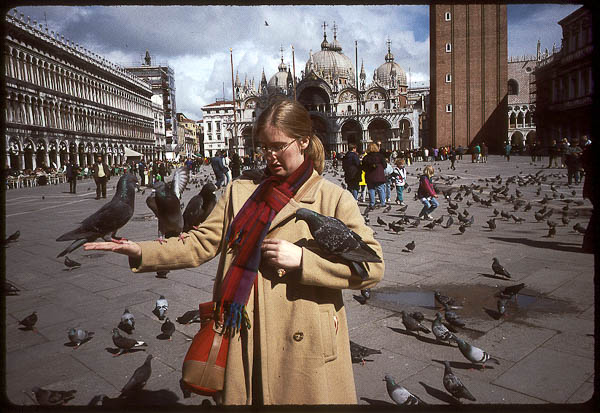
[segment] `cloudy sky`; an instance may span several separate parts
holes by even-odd
[[[318,52],[323,38],[323,21],[327,23],[327,40],[333,40],[333,23],[337,25],[337,38],[347,56],[355,62],[354,40],[358,41],[358,61],[364,61],[367,80],[371,80],[374,70],[382,63],[387,52],[386,39],[391,39],[391,49],[396,61],[407,72],[411,83],[429,82],[429,7],[421,5],[399,5],[395,6],[92,6],[85,7],[57,6],[18,7],[19,11],[39,22],[47,22],[49,29],[56,32],[115,63],[124,65],[141,63],[145,51],[149,50],[154,62],[166,63],[175,70],[177,111],[192,119],[202,119],[201,107],[223,97],[223,83],[226,98],[231,99],[231,73],[229,48],[233,49],[234,65],[243,83],[245,76],[259,84],[263,67],[268,80],[277,70],[283,46],[284,63],[292,65],[291,45],[295,50],[296,73],[299,77],[311,50]],[[556,22],[577,9],[578,5],[544,4],[528,5],[508,5],[508,56],[535,54],[537,38],[541,40],[542,50],[561,43],[561,28]]]

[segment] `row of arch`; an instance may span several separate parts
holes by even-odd
[[[528,127],[534,127],[532,112],[528,110],[524,112],[519,110],[518,112],[512,111],[510,114],[508,120],[508,125],[509,129],[513,129],[521,127],[525,128]]]
[[[8,123],[13,123],[74,131],[109,135],[132,138],[154,140],[152,123],[150,119],[146,121],[138,118],[127,117],[95,109],[83,108],[67,101],[58,101],[12,92],[7,97],[5,107],[5,118]]]
[[[70,69],[59,64],[48,61],[32,53],[9,46],[5,49],[5,75],[7,79],[11,78],[34,84],[39,87],[50,89],[56,92],[67,94],[78,99],[82,99],[148,117],[152,117],[151,96],[151,89],[144,90],[142,86],[138,86],[129,81],[133,87],[139,88],[141,93],[130,91],[106,81],[97,80],[79,68]],[[140,94],[144,92],[147,96]]]
[[[522,133],[524,132],[518,130],[513,132],[510,136],[511,147],[524,147],[531,144],[536,141],[536,131],[532,130],[528,132]]]
[[[62,168],[69,160],[83,167],[90,166],[97,155],[102,155],[109,165],[122,164],[126,162],[125,151],[125,144],[109,143],[104,142],[72,140],[64,139],[31,138],[9,137],[6,142],[7,152],[5,163],[8,168],[17,170],[30,169],[34,170],[38,167],[47,167]],[[148,160],[162,158],[160,153],[151,144],[130,144],[130,148],[140,153]]]

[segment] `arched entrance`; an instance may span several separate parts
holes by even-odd
[[[369,132],[370,140],[374,142],[378,142],[381,141],[383,148],[387,150],[392,150],[390,141],[392,137],[391,126],[386,120],[380,119],[375,119],[369,124],[368,128]]]
[[[536,131],[531,130],[533,131],[528,132],[526,136],[526,141],[528,145],[533,143],[536,142]]]
[[[308,111],[331,112],[331,106],[329,97],[326,91],[321,88],[317,87],[308,87],[303,90],[298,97],[298,101],[304,105]]]
[[[34,163],[34,145],[32,141],[31,140],[27,140],[25,144],[24,153],[24,160],[25,162],[24,169],[29,169],[33,170],[35,168]]]
[[[19,154],[21,149],[18,140],[14,139],[11,139],[9,145],[9,152],[10,168],[12,169],[16,169],[20,170],[21,168],[20,162],[19,159]]]
[[[407,119],[402,119],[399,124],[400,150],[408,150],[412,149],[411,146],[411,141],[410,139],[412,135],[412,129],[410,121]]]
[[[50,142],[49,147],[49,156],[50,166],[51,166],[58,169],[59,167],[58,152],[58,148],[57,143],[55,140]]]
[[[350,144],[352,143],[357,145],[357,147],[360,146],[360,142],[362,138],[362,129],[358,122],[352,119],[345,122],[342,126],[341,130],[342,136],[342,140]]]
[[[78,148],[78,165],[82,166],[80,167],[84,167],[87,165],[86,162],[85,146],[84,143],[79,143]]]
[[[60,167],[64,166],[67,162],[68,158],[68,149],[67,144],[65,141],[61,141],[59,145]]]
[[[76,163],[77,161],[77,148],[75,142],[71,142],[69,145],[69,159],[72,163]]]
[[[253,147],[252,128],[250,127],[245,127],[242,131],[241,133],[243,141],[244,153],[247,155],[253,154],[255,149]],[[257,142],[254,142],[254,145],[257,145]]]
[[[46,165],[46,152],[47,152],[45,143],[43,140],[39,140],[37,144],[36,157],[36,166],[42,168],[47,167],[50,165]]]
[[[325,149],[326,154],[333,150],[329,146],[327,139],[328,133],[328,129],[327,124],[321,117],[317,116],[311,116],[313,124],[313,129],[315,133],[320,139]]]
[[[523,135],[520,131],[516,131],[512,134],[511,139],[511,146],[515,149],[519,148],[522,146],[524,139]]]

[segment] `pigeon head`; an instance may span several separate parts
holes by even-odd
[[[493,260],[494,263],[499,263],[499,262],[498,258],[494,257]]]
[[[213,193],[217,191],[216,185],[211,182],[209,182],[205,184],[204,185],[199,193],[203,195],[208,195]]]
[[[147,362],[145,363],[151,362],[149,361],[153,359],[153,355],[151,354],[150,353],[147,357],[145,362]]]
[[[312,211],[306,208],[300,208],[295,212],[296,221],[301,220],[308,222],[318,216],[317,215],[314,211]]]
[[[386,382],[391,384],[394,385],[395,383],[395,381],[393,377],[387,374],[386,374],[383,380],[381,381],[386,381]]]

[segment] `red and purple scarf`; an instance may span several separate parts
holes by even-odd
[[[228,248],[236,248],[236,255],[224,278],[218,302],[219,312],[224,311],[224,327],[226,332],[232,336],[238,332],[243,322],[246,328],[250,328],[250,323],[246,310],[246,306],[252,286],[256,279],[261,258],[261,246],[274,217],[289,201],[312,174],[313,164],[311,160],[307,158],[293,173],[286,177],[271,176],[264,180],[245,203],[228,228],[226,239]]]

